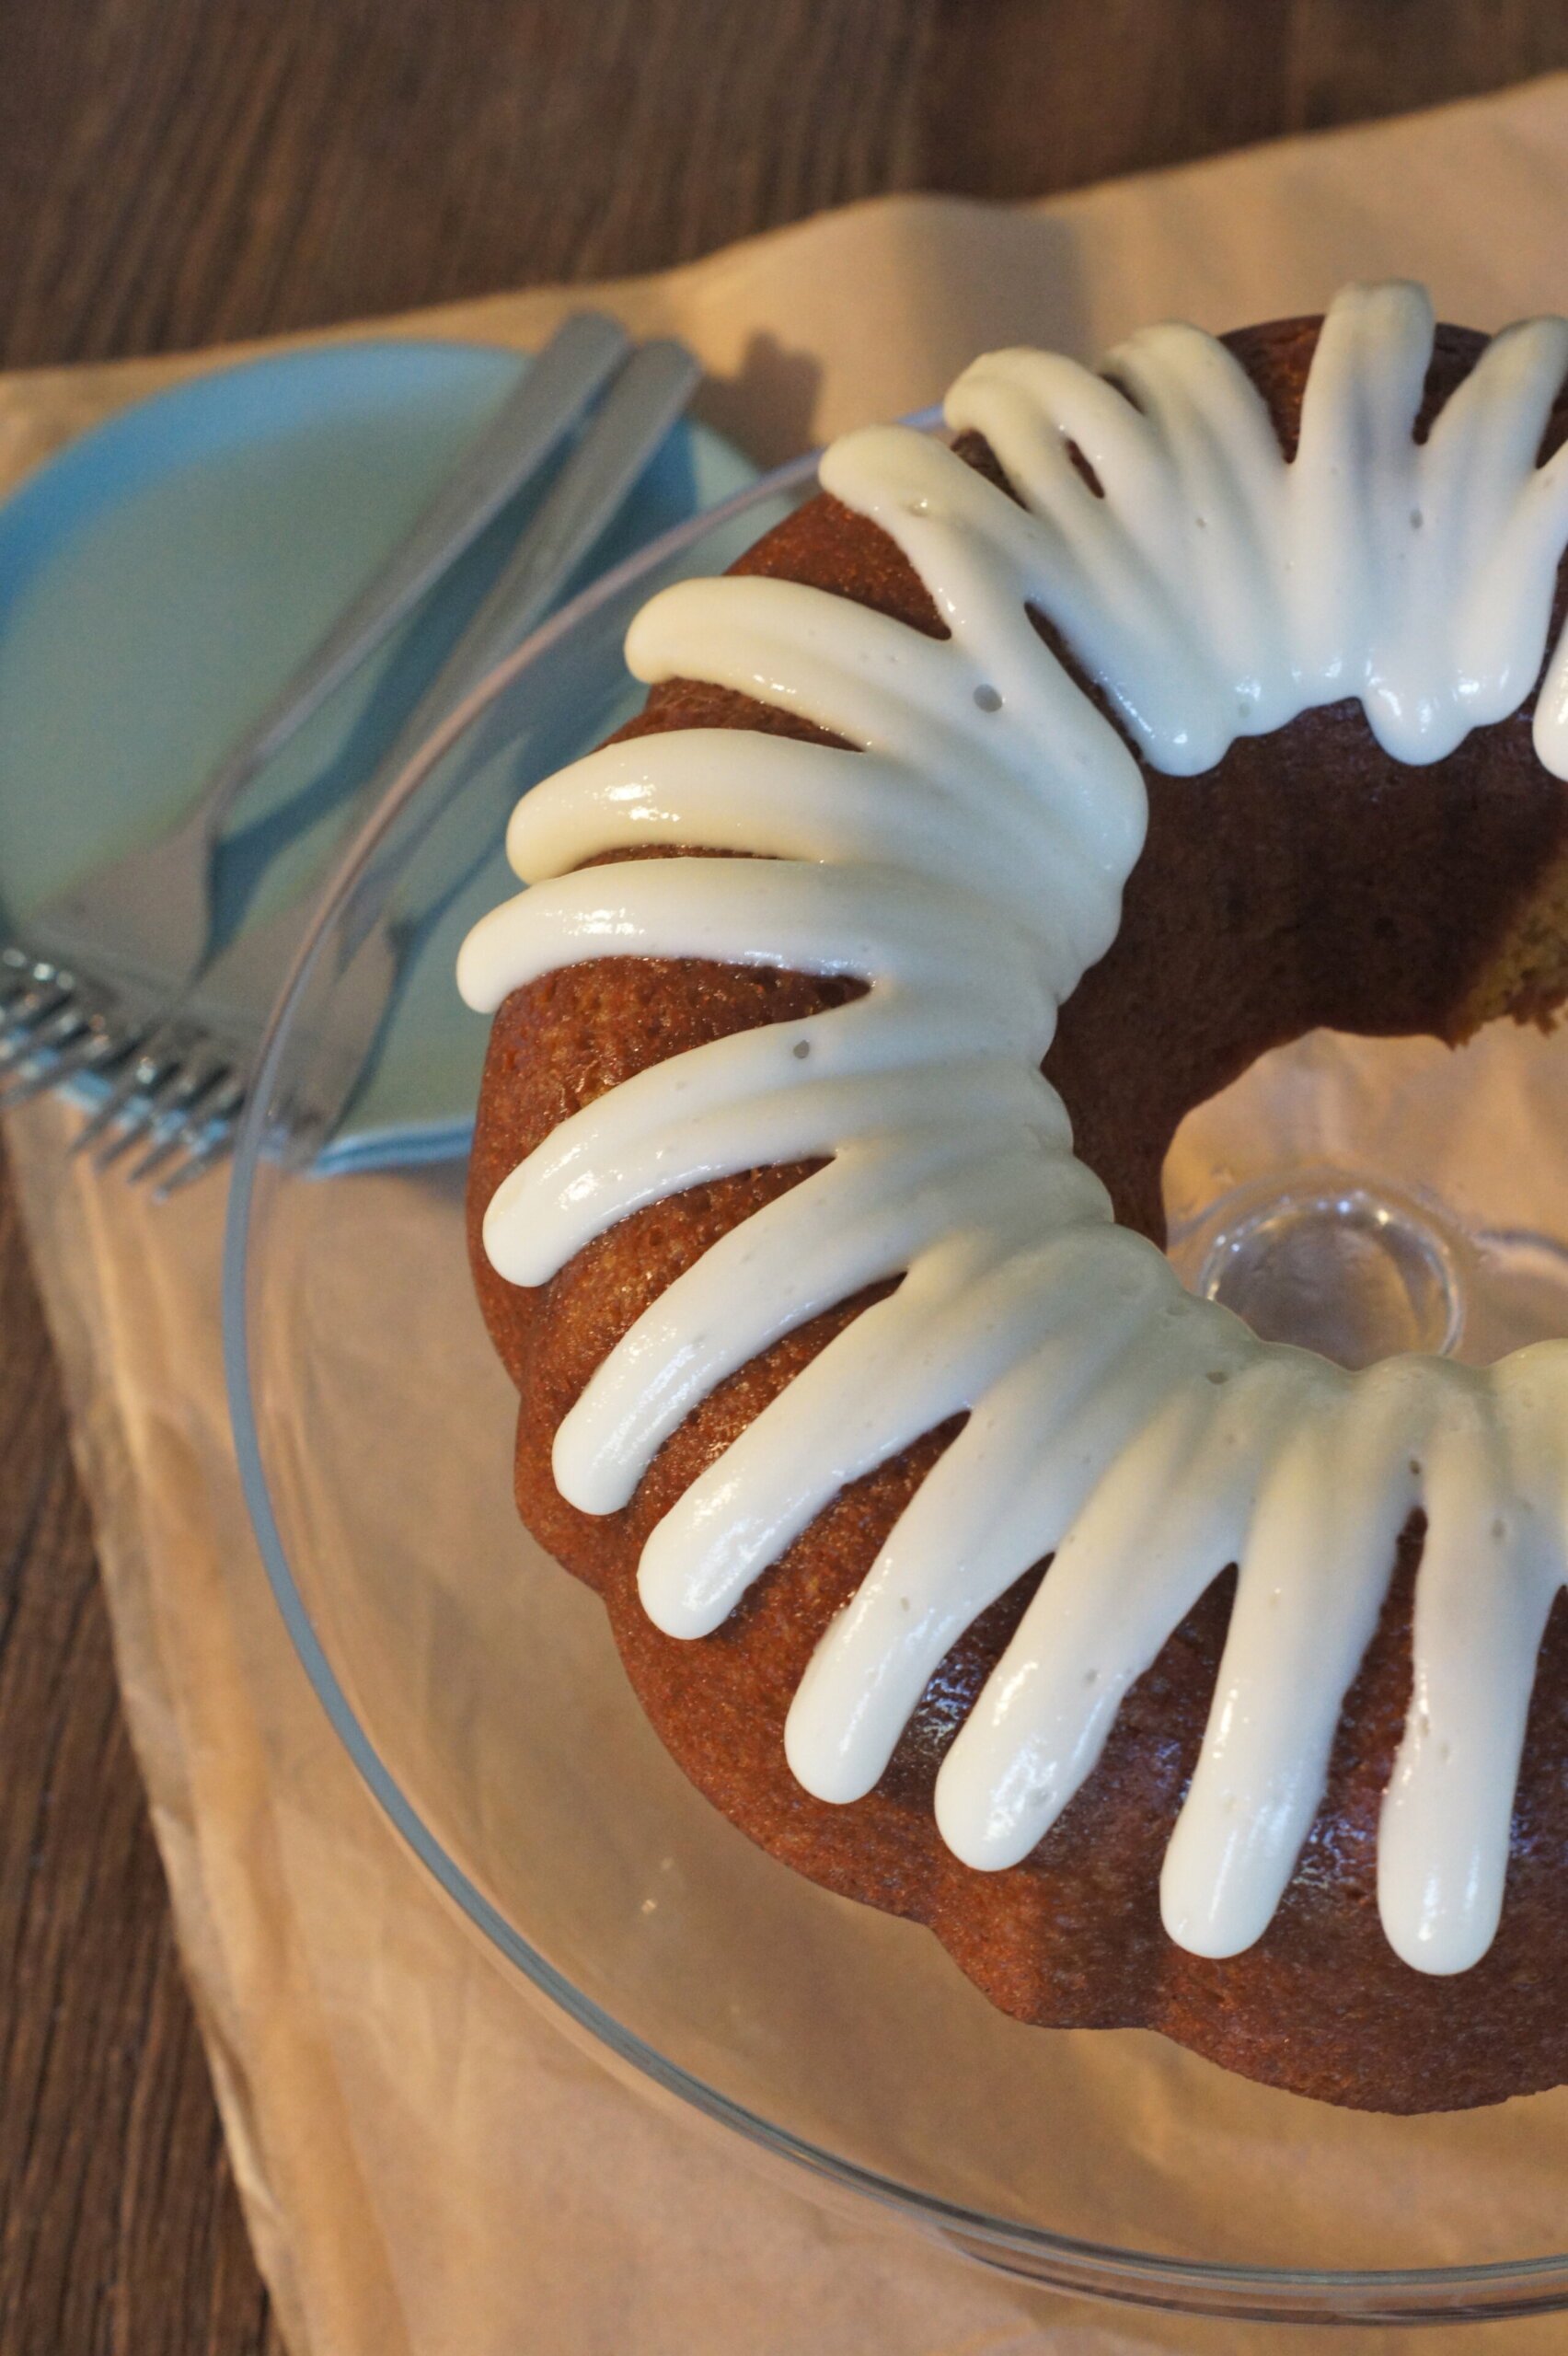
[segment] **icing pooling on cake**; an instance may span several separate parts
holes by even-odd
[[[712,1387],[790,1330],[882,1277],[903,1280],[833,1339],[683,1496],[648,1539],[639,1575],[644,1608],[673,1636],[709,1634],[842,1488],[952,1415],[967,1415],[808,1667],[786,1727],[790,1767],[811,1793],[847,1803],[874,1785],[933,1670],[974,1617],[1046,1554],[1054,1562],[940,1771],[937,1823],[962,1860],[992,1870],[1025,1858],[1092,1770],[1120,1701],[1224,1565],[1238,1565],[1238,1589],[1201,1756],[1166,1855],[1160,1898],[1169,1935],[1197,1954],[1236,1954],[1267,1927],[1317,1810],[1343,1702],[1378,1618],[1401,1529],[1418,1507],[1428,1524],[1414,1600],[1412,1698],[1378,1829],[1378,1903],[1389,1942],[1417,1969],[1460,1971],[1485,1953],[1501,1911],[1513,1799],[1539,1637],[1568,1566],[1568,1343],[1543,1344],[1483,1370],[1412,1357],[1355,1373],[1260,1340],[1224,1309],[1189,1298],[1155,1248],[1115,1224],[1041,1068],[1060,1002],[1112,941],[1146,818],[1143,780],[1125,743],[1040,641],[1025,608],[1050,618],[1152,768],[1189,774],[1310,707],[1356,694],[1389,752],[1426,762],[1521,704],[1541,672],[1556,565],[1568,535],[1568,460],[1534,461],[1568,357],[1568,324],[1537,321],[1498,337],[1418,446],[1412,436],[1434,333],[1421,291],[1396,285],[1342,294],[1324,322],[1288,466],[1255,388],[1225,347],[1184,327],[1141,333],[1105,364],[1120,390],[1065,359],[1012,352],[977,362],[949,396],[948,423],[984,433],[1021,504],[931,440],[896,427],[850,434],[825,455],[823,485],[899,544],[951,634],[936,641],[823,591],[759,577],[680,584],[652,600],[630,630],[627,659],[640,678],[698,677],[801,713],[855,750],[737,731],[667,732],[605,747],[534,791],[514,814],[508,850],[530,889],[475,927],[459,964],[464,996],[483,1011],[554,968],[608,954],[696,958],[860,977],[865,995],[817,1016],[728,1037],[645,1069],[560,1126],[497,1190],[484,1224],[490,1259],[514,1284],[542,1284],[593,1238],[644,1205],[722,1174],[821,1157],[825,1166],[728,1232],[649,1308],[602,1364],[556,1436],[560,1494],[596,1515],[624,1507],[663,1442]],[[1568,775],[1568,650],[1559,643],[1537,700],[1536,750],[1553,775]],[[581,866],[600,850],[660,842],[752,856]]]

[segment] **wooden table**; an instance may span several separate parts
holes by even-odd
[[[0,0],[0,363],[15,366],[142,352],[286,329],[498,288],[658,268],[819,209],[886,190],[921,187],[1021,197],[1295,131],[1401,110],[1568,64],[1568,11],[1560,0]],[[87,1519],[70,1466],[60,1395],[0,1161],[0,2356],[231,2356],[281,2346],[245,2240],[117,1698]]]

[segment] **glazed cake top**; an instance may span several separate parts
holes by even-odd
[[[842,1487],[954,1415],[967,1416],[818,1649],[790,1711],[788,1758],[808,1791],[848,1802],[874,1785],[928,1680],[964,1627],[1043,1556],[1053,1565],[940,1769],[935,1805],[949,1847],[986,1871],[1027,1856],[1091,1771],[1120,1700],[1224,1565],[1239,1573],[1204,1750],[1167,1854],[1160,1892],[1169,1935],[1199,1955],[1236,1954],[1267,1926],[1312,1821],[1343,1702],[1376,1623],[1401,1526],[1427,1517],[1414,1611],[1412,1700],[1379,1829],[1378,1906],[1393,1948],[1418,1970],[1462,1971],[1495,1934],[1534,1660],[1568,1557],[1568,1343],[1546,1343],[1483,1370],[1408,1357],[1352,1374],[1189,1297],[1155,1247],[1115,1223],[1041,1068],[1062,1001],[1112,941],[1147,817],[1141,768],[1202,773],[1234,742],[1354,695],[1390,754],[1426,764],[1538,692],[1533,743],[1552,775],[1568,776],[1568,644],[1546,651],[1555,574],[1568,534],[1568,455],[1536,459],[1568,362],[1568,322],[1537,320],[1497,336],[1419,444],[1413,434],[1435,332],[1424,294],[1400,284],[1345,291],[1324,320],[1288,461],[1249,375],[1224,345],[1187,327],[1145,330],[1093,373],[1057,356],[1013,351],[977,361],[948,397],[948,424],[984,435],[1015,496],[906,428],[851,433],[825,454],[823,487],[888,533],[925,585],[949,635],[934,640],[822,590],[762,577],[678,584],[643,610],[627,643],[640,678],[698,677],[800,714],[849,748],[745,732],[676,731],[608,745],[532,791],[514,814],[508,849],[529,889],[475,927],[459,961],[463,994],[483,1011],[552,968],[607,955],[695,957],[858,977],[866,994],[808,1019],[721,1039],[644,1070],[568,1120],[497,1189],[484,1226],[490,1261],[513,1284],[544,1283],[592,1238],[645,1204],[732,1172],[820,1157],[825,1166],[733,1229],[670,1287],[607,1356],[556,1436],[556,1483],[585,1512],[614,1512],[696,1403],[783,1333],[883,1278],[901,1281],[837,1335],[688,1490],[651,1535],[640,1571],[644,1608],[672,1635],[707,1634]],[[581,867],[602,850],[674,843],[719,855]],[[1044,615],[1105,704],[1102,710],[1043,641],[1030,612]]]

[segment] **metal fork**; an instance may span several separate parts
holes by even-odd
[[[214,769],[182,818],[154,844],[108,863],[33,913],[0,952],[0,1080],[12,1075],[0,1101],[16,1101],[80,1071],[110,1067],[123,1057],[200,973],[212,941],[214,854],[224,821],[250,780],[415,605],[559,446],[630,348],[625,329],[604,315],[584,312],[568,320],[535,360],[382,567]]]
[[[518,548],[385,756],[353,794],[339,823],[334,847],[347,838],[455,707],[542,619],[619,508],[690,399],[701,372],[689,352],[674,341],[643,345],[625,365],[561,469]],[[78,1143],[102,1138],[98,1158],[104,1164],[141,1141],[146,1149],[129,1173],[133,1182],[173,1163],[156,1192],[158,1200],[196,1179],[227,1153],[239,1123],[265,1019],[311,918],[316,894],[310,888],[269,921],[238,938],[191,987],[177,1010],[153,1030]],[[319,1042],[306,1123],[314,1140],[324,1141],[342,1111],[379,1032],[397,980],[401,951],[387,900],[395,876],[445,805],[439,790],[428,796],[415,834],[403,830],[395,871],[368,870],[340,923],[329,1040]]]

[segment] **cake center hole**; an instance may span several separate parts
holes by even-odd
[[[1169,1254],[1190,1290],[1230,1307],[1262,1338],[1309,1347],[1354,1369],[1401,1352],[1446,1354],[1480,1365],[1535,1341],[1568,1334],[1568,1031],[1550,1035],[1499,1022],[1457,1051],[1428,1039],[1365,1039],[1321,1031],[1274,1051],[1182,1122],[1163,1167]]]
[[[1262,1338],[1312,1348],[1349,1368],[1362,1367],[1398,1352],[1449,1353],[1463,1330],[1463,1291],[1458,1255],[1448,1236],[1417,1206],[1324,1172],[1317,1182],[1264,1183],[1250,1202],[1240,1189],[1206,1235],[1201,1259],[1188,1277],[1193,1289],[1235,1311]]]

